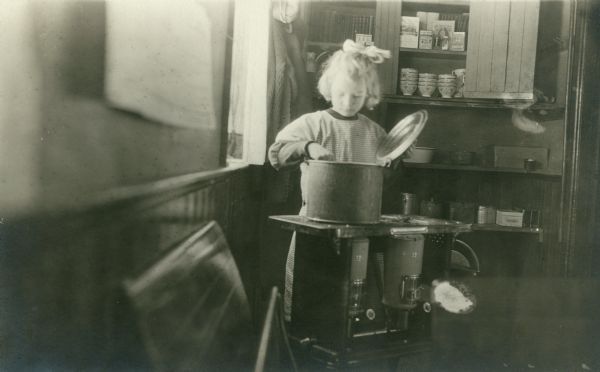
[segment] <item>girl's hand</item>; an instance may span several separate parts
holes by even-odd
[[[321,160],[334,160],[333,154],[328,150],[322,146],[317,143],[313,142],[308,145],[307,150],[307,154],[306,154],[310,159]]]

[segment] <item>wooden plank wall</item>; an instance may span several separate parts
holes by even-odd
[[[461,238],[472,244],[474,249],[482,256],[482,275],[517,276],[521,275],[532,276],[544,275],[559,276],[564,272],[563,262],[565,257],[558,240],[558,233],[560,218],[560,193],[561,187],[560,178],[517,174],[505,174],[482,172],[467,172],[443,170],[415,169],[405,169],[404,175],[398,180],[397,184],[387,190],[384,201],[389,213],[397,213],[401,210],[399,193],[408,192],[417,194],[420,200],[428,200],[433,197],[443,203],[447,215],[447,202],[453,201],[474,203],[476,205],[491,205],[501,208],[522,207],[520,208],[541,210],[543,231],[542,242],[538,243],[538,235],[534,234],[495,232],[482,232],[463,234]]]
[[[470,14],[467,67],[467,77],[465,81],[465,96],[469,97],[506,98],[532,98],[533,83],[540,5],[539,1],[522,2],[518,1],[492,1],[484,4],[476,2],[472,3],[470,9]]]
[[[401,2],[393,2],[377,0],[375,32],[374,41],[376,46],[383,49],[389,50],[392,54],[391,62],[382,64],[379,69],[379,73],[382,86],[382,93],[389,94],[395,94],[397,85],[398,75],[398,57],[399,37],[401,25],[402,7]]]
[[[148,185],[115,201],[62,214],[35,215],[15,221],[4,221],[1,232],[2,259],[0,263],[3,286],[0,290],[3,300],[2,320],[7,326],[0,331],[3,359],[2,369],[14,370],[57,369],[63,370],[88,369],[104,370],[138,368],[144,359],[132,338],[136,329],[133,319],[123,319],[126,313],[120,291],[123,280],[134,275],[210,220],[216,220],[224,230],[252,304],[254,295],[258,222],[260,196],[259,187],[252,168],[242,168],[216,177],[165,188],[157,184]]]
[[[598,21],[600,14],[600,5],[596,2],[577,2],[574,6],[575,19],[571,26],[573,41],[570,45],[571,55],[569,74],[571,78],[567,86],[570,93],[567,98],[565,141],[565,176],[563,200],[565,211],[563,218],[564,239],[567,244],[568,255],[567,268],[569,275],[576,276],[598,275],[599,245],[599,235],[594,223],[598,218],[597,201],[599,197],[597,193],[600,180],[600,132],[599,128],[600,116],[600,99],[597,83],[600,78],[600,53],[598,49],[600,37],[600,28]]]
[[[558,236],[561,207],[560,203],[562,178],[558,176],[547,176],[512,173],[416,169],[407,169],[399,183],[390,187],[384,203],[396,213],[400,210],[399,201],[401,192],[413,192],[424,198],[436,197],[445,202],[453,201],[472,202],[478,205],[490,205],[501,208],[519,207],[542,210],[543,243],[539,246],[534,235],[480,232],[471,234],[466,239],[481,247],[485,244],[491,266],[488,273],[518,275],[563,275],[565,255]],[[436,148],[436,161],[443,161],[450,151],[470,151],[475,153],[475,164],[481,164],[490,145],[524,146],[544,147],[549,149],[549,170],[561,174],[564,124],[563,120],[540,122],[547,130],[542,134],[534,135],[520,131],[511,122],[511,110],[466,109],[425,107],[429,113],[429,120],[418,140],[418,145]],[[422,107],[414,105],[388,105],[384,125],[388,131],[398,120]],[[523,261],[533,261],[522,266]]]

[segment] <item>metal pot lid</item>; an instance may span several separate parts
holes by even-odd
[[[420,110],[407,116],[397,123],[391,131],[386,136],[379,145],[376,154],[378,162],[385,163],[394,160],[404,153],[415,141],[423,129],[428,118],[428,114],[426,110]]]

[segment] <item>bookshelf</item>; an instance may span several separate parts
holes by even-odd
[[[430,49],[408,48],[402,48],[398,48],[400,53],[404,53],[421,54],[429,55],[452,56],[456,56],[461,58],[465,58],[467,53],[466,51],[454,51],[448,50]]]
[[[354,1],[340,2],[336,2],[315,1],[307,4],[308,9],[306,11],[309,28],[307,45],[322,46],[328,48],[342,44],[345,39],[355,39],[355,34],[368,34],[373,35],[375,31],[375,16],[376,2],[358,2]]]

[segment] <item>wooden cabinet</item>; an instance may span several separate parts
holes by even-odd
[[[520,0],[505,0],[489,2],[472,1],[470,7],[470,16],[466,65],[467,75],[464,92],[465,97],[480,98],[532,99],[539,14],[539,0],[524,1]]]
[[[381,0],[377,0],[376,12],[375,33],[374,37],[375,45],[380,48],[392,51],[392,58],[391,63],[385,63],[380,66],[379,72],[382,85],[382,92],[386,94],[396,94],[398,83],[398,69],[399,63],[397,51],[400,44],[400,36],[402,8],[401,2],[396,2]]]
[[[518,99],[532,99],[539,14],[539,1],[507,0],[490,2],[474,1],[428,1],[420,0],[390,1],[378,0],[376,11],[375,44],[382,48],[392,50],[394,57],[392,63],[382,65],[380,72],[384,94],[398,95],[398,70],[402,67],[413,67],[420,71],[436,73],[449,73],[456,68],[466,68],[464,97],[471,98]],[[414,15],[416,10],[455,12],[469,12],[469,23],[466,52],[457,52],[400,48],[400,20],[403,15]]]

